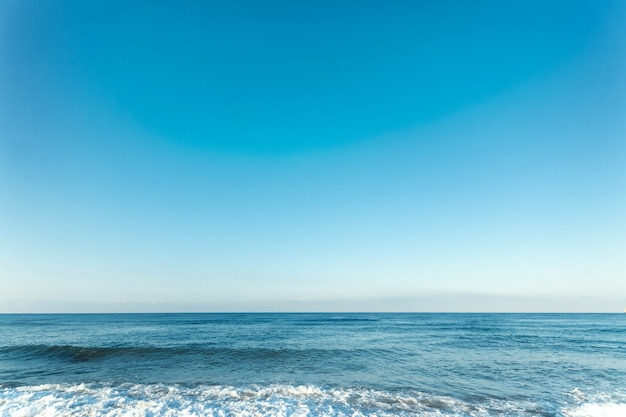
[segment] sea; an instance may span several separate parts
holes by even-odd
[[[279,313],[221,314],[134,314],[0,315],[0,416],[347,416],[472,416],[626,417],[626,314],[511,314]]]

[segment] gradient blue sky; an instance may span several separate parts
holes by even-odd
[[[626,305],[626,3],[622,1],[568,1],[204,2],[3,0],[0,4],[0,312],[37,311],[423,310],[520,311],[621,311]]]

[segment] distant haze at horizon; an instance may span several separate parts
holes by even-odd
[[[23,312],[308,311],[578,311],[621,312],[626,306],[626,5],[623,1],[565,2],[528,1],[463,3],[393,2],[366,6],[359,3],[211,2],[190,5],[112,2],[37,2],[8,0],[0,8],[0,313]]]
[[[471,293],[425,293],[415,297],[346,299],[251,300],[234,300],[179,303],[137,300],[124,300],[109,302],[55,302],[34,300],[28,301],[0,301],[0,314],[25,313],[42,314],[91,313],[291,313],[295,312],[358,313],[396,313],[400,312],[415,313],[623,313],[624,300],[622,296],[545,296],[483,294]]]

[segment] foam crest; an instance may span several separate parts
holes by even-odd
[[[576,399],[578,404],[564,408],[563,415],[567,417],[622,417],[626,416],[626,393],[621,391],[617,391],[610,395],[602,393],[587,394],[576,388],[568,393],[572,397]]]
[[[242,387],[226,386],[192,386],[153,384],[82,384],[70,385],[49,384],[45,385],[0,388],[0,415],[20,417],[41,416],[65,416],[125,417],[146,416],[161,417],[184,416],[362,416],[407,416],[442,417],[449,416],[482,417],[507,415],[522,416],[534,416],[551,414],[534,402],[522,401],[486,399],[481,402],[468,402],[450,397],[433,395],[417,391],[386,391],[364,388],[337,388],[308,385],[296,386],[287,385],[249,386]],[[567,417],[621,417],[626,415],[626,403],[614,402],[586,402],[562,409],[561,414]]]
[[[580,406],[564,410],[564,415],[568,417],[622,417],[626,416],[626,404],[614,403],[587,403]]]

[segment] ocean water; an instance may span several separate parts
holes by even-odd
[[[128,314],[104,315],[0,315],[0,416],[439,416],[481,416],[626,417],[626,314]]]

